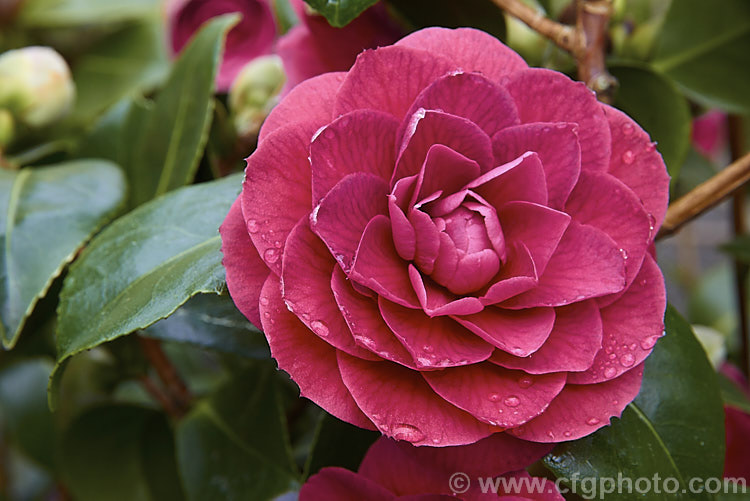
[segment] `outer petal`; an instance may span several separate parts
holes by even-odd
[[[406,116],[410,116],[421,108],[428,110],[441,110],[450,114],[463,117],[477,124],[490,137],[502,129],[519,123],[518,115],[514,101],[507,90],[477,73],[453,73],[445,76],[435,81],[420,94],[412,105]]]
[[[608,120],[612,137],[612,152],[610,162],[609,173],[621,180],[639,196],[645,208],[654,219],[653,225],[656,230],[661,226],[666,212],[669,195],[669,176],[661,156],[655,148],[648,135],[636,122],[620,111],[608,106],[603,106]]]
[[[219,231],[222,239],[222,249],[223,256],[222,263],[226,270],[227,287],[234,302],[238,308],[256,327],[260,327],[261,323],[259,308],[260,291],[270,272],[259,256],[247,232],[247,228],[241,210],[240,197],[233,204]]]
[[[425,51],[396,46],[390,46],[362,52],[347,75],[339,90],[333,112],[337,116],[361,109],[370,109],[389,113],[401,120],[414,100],[423,89],[436,79],[456,69],[447,59]]]
[[[464,409],[478,419],[493,425],[509,428],[518,426],[541,414],[565,386],[566,373],[557,373],[539,376],[530,376],[520,371],[513,371],[487,363],[423,373],[423,377],[438,394],[458,407]]]
[[[363,476],[340,467],[326,467],[308,479],[302,487],[299,494],[299,501],[350,501],[353,497],[361,501],[389,501],[395,499],[394,494],[377,483]]]
[[[593,226],[605,232],[616,242],[623,253],[627,257],[625,262],[627,283],[631,283],[640,269],[648,247],[653,239],[651,232],[649,217],[637,196],[625,185],[609,174],[584,172],[566,205],[565,210],[577,222]]]
[[[276,44],[276,53],[282,58],[286,80],[285,90],[289,90],[294,88],[309,77],[326,73],[332,69],[321,56],[320,51],[315,47],[314,38],[309,29],[304,23],[299,23],[279,38]]]
[[[389,220],[384,216],[375,216],[366,227],[359,245],[353,266],[350,274],[350,278],[367,287],[389,300],[411,308],[419,308],[419,302],[411,286],[407,269],[407,264],[398,255],[394,246]]]
[[[567,372],[583,371],[592,366],[595,357],[602,345],[602,323],[599,310],[594,300],[588,300],[567,306],[555,308],[556,316],[552,331],[543,346],[528,357],[521,358],[497,350],[489,360],[506,368],[519,369],[532,374],[542,374],[554,372]],[[570,373],[569,380],[574,375]]]
[[[417,372],[388,362],[371,362],[352,357],[339,351],[339,366],[342,377],[358,405],[373,421],[382,433],[398,440],[404,440],[416,445],[445,446],[470,444],[495,432],[500,430],[480,422],[472,416],[448,403],[436,394]]]
[[[509,74],[527,68],[525,61],[515,52],[487,33],[471,28],[450,29],[435,27],[420,30],[401,39],[396,45],[416,48],[447,57],[457,68],[467,72],[476,72],[483,73],[490,80],[498,82]]]
[[[303,218],[291,232],[284,253],[282,275],[282,295],[287,306],[306,326],[327,343],[352,355],[375,360],[380,358],[356,345],[340,312],[330,287],[331,274],[336,264],[323,243],[309,228],[307,220]]]
[[[509,430],[512,434],[525,440],[547,443],[574,440],[588,435],[609,423],[612,417],[619,417],[624,409],[636,396],[640,390],[643,373],[643,365],[634,368],[616,379],[595,385],[578,385],[568,384],[554,400],[543,414],[520,427]]]
[[[386,181],[371,174],[357,173],[346,176],[328,193],[311,215],[311,229],[323,240],[335,259],[346,272],[350,269],[357,248],[365,228],[371,219],[378,215],[388,214],[387,201],[388,187]]]
[[[532,68],[510,76],[506,86],[515,100],[522,123],[543,122],[573,122],[579,124],[578,135],[581,152],[581,170],[605,171],[609,168],[611,145],[611,135],[608,123],[601,104],[597,101],[593,93],[582,82],[574,82],[562,73],[546,69]]]
[[[481,312],[471,315],[460,317],[453,317],[456,321],[483,339],[499,349],[517,356],[524,357],[528,356],[539,349],[545,342],[550,335],[555,321],[555,313],[553,308],[533,308],[522,310],[509,310],[493,307],[487,307]]]
[[[445,317],[430,318],[423,313],[405,308],[393,303],[386,301],[381,298],[379,302],[380,311],[385,322],[414,358],[419,368],[437,368],[452,367],[476,363],[487,359],[493,353],[493,347],[467,330],[461,327],[452,320]]]
[[[337,183],[348,174],[362,172],[375,175],[389,181],[394,167],[396,148],[395,144],[398,121],[389,114],[370,110],[360,110],[340,117],[318,133],[310,146],[310,160],[312,167],[313,200],[317,203]]]
[[[625,287],[625,274],[624,259],[617,246],[611,238],[596,228],[572,221],[540,279],[537,287],[503,304],[507,307],[517,309],[538,306],[559,306],[620,291]]]
[[[298,318],[288,310],[282,299],[279,281],[274,275],[270,275],[264,284],[261,294],[261,315],[264,332],[268,340],[272,356],[277,362],[280,368],[287,372],[300,388],[301,395],[308,398],[336,417],[357,426],[368,429],[373,429],[372,423],[360,410],[342,381],[337,364],[336,349],[316,336],[300,322]]]
[[[271,112],[264,122],[259,134],[259,145],[263,142],[269,134],[282,127],[293,124],[304,129],[308,142],[319,128],[329,123],[333,118],[333,108],[335,96],[346,75],[343,71],[336,73],[327,73],[309,79],[296,86]]]
[[[288,234],[301,218],[311,211],[310,165],[307,159],[309,140],[303,131],[304,127],[293,124],[281,128],[261,142],[258,148],[247,160],[246,175],[241,196],[242,209],[250,236],[260,255],[275,274],[280,274],[282,250]]]
[[[377,300],[362,295],[355,291],[344,273],[339,267],[335,267],[331,279],[331,288],[340,310],[357,344],[369,350],[378,356],[416,370],[416,365],[413,358],[391,331],[383,320],[378,307]]]
[[[666,294],[663,277],[653,258],[647,254],[642,268],[632,285],[618,300],[601,310],[603,329],[603,348],[598,353],[591,368],[584,372],[570,375],[570,382],[577,384],[586,384],[597,383],[611,379],[629,370],[635,365],[640,364],[651,352],[658,338],[662,336],[664,331],[663,317],[666,306]]]
[[[581,168],[581,150],[578,140],[577,130],[579,126],[569,123],[560,122],[555,124],[547,123],[529,123],[505,129],[492,136],[495,159],[498,164],[508,162],[528,151],[536,152],[544,169],[550,208],[561,209],[577,181]]]

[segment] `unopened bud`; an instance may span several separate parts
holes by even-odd
[[[33,46],[6,52],[0,55],[0,106],[12,112],[17,121],[31,127],[39,127],[47,125],[61,118],[69,112],[75,99],[75,89],[67,63],[57,52],[50,48]]]
[[[240,135],[247,135],[258,131],[263,121],[271,110],[278,102],[280,93],[286,80],[281,59],[276,54],[257,58],[245,65],[231,86],[229,97],[229,105],[235,127]]]
[[[14,136],[14,122],[12,114],[8,110],[0,109],[0,150],[7,146],[12,140]]]

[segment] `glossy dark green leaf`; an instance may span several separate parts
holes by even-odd
[[[295,486],[298,481],[298,473],[292,463],[285,428],[285,420],[278,400],[276,372],[271,363],[258,362],[200,404],[179,424],[176,435],[178,462],[188,499],[199,501],[210,499],[235,500],[269,500]]]
[[[94,23],[102,24],[129,21],[158,14],[159,2],[155,0],[129,0],[125,2],[119,2],[95,0],[26,0],[26,4],[19,14],[18,23],[28,27],[41,28],[52,28],[87,25]]]
[[[262,333],[256,328],[238,311],[229,295],[199,294],[190,300],[169,317],[156,323],[143,332],[146,336],[162,340],[189,343],[203,348],[207,348],[251,358],[269,358],[270,354],[266,340]]]
[[[96,160],[82,160],[41,168],[26,168],[19,171],[0,170],[0,204],[7,212],[0,222],[0,233],[3,237],[2,260],[0,267],[0,331],[4,347],[12,347],[16,342],[23,326],[40,298],[44,296],[53,281],[90,236],[116,213],[123,203],[126,191],[125,181],[120,170],[112,163]]]
[[[349,23],[365,10],[379,1],[377,0],[305,0],[309,5],[326,18],[331,26],[338,27],[343,27]]]
[[[240,189],[242,175],[235,175],[218,181],[182,188],[142,206],[111,224],[91,242],[71,268],[60,296],[57,344],[59,363],[76,353],[150,325],[172,313],[192,296],[201,292],[219,293],[224,288],[224,270],[221,264],[219,227]]]
[[[118,501],[149,500],[158,501],[165,499],[178,501],[184,498],[177,473],[172,432],[164,415],[153,410],[131,405],[108,405],[94,408],[77,418],[65,432],[62,443],[62,469],[66,484],[74,499],[82,501]]]
[[[84,125],[127,95],[131,95],[153,87],[163,79],[168,69],[167,54],[160,22],[156,20],[145,20],[135,23],[130,23],[99,42],[73,63],[72,71],[77,93],[75,105],[70,118],[71,122]]]
[[[750,3],[745,0],[724,0],[718,3],[701,0],[681,0],[673,1],[662,28],[655,52],[654,66],[676,81],[692,97],[710,106],[716,106],[741,113],[750,111],[750,95],[747,91],[747,82],[750,78],[750,53],[747,49],[750,45]]]
[[[238,18],[235,14],[213,19],[201,29],[183,51],[175,64],[165,85],[154,102],[153,108],[146,113],[138,110],[136,127],[126,127],[125,145],[129,146],[129,155],[122,164],[132,187],[130,200],[132,206],[137,206],[157,196],[187,184],[192,181],[208,137],[213,110],[213,93],[215,76],[220,62],[223,42],[225,35]]]
[[[703,349],[692,333],[689,325],[670,305],[665,318],[667,336],[659,341],[651,356],[646,360],[643,385],[639,396],[626,409],[621,419],[614,419],[613,424],[584,439],[559,445],[545,460],[546,465],[559,477],[570,479],[574,476],[599,478],[618,478],[618,474],[635,480],[641,477],[652,478],[657,472],[662,478],[671,477],[678,479],[682,488],[687,488],[690,478],[722,477],[724,453],[724,414],[715,372],[708,361]],[[617,499],[663,499],[660,494],[653,491],[644,495],[635,491],[618,495]],[[712,495],[704,493],[678,494],[673,499],[715,499]]]
[[[53,472],[55,467],[56,437],[54,419],[47,405],[46,393],[47,381],[53,366],[52,361],[44,358],[36,358],[15,363],[0,371],[0,410],[7,439],[36,462]]]
[[[665,77],[655,72],[646,65],[621,65],[612,65],[609,70],[618,80],[620,84],[614,105],[635,119],[650,135],[653,141],[657,142],[657,148],[662,155],[672,178],[677,178],[690,146],[691,117],[688,103],[673,83]]]
[[[470,26],[480,29],[491,34],[500,39],[505,39],[505,22],[501,10],[490,0],[463,0],[459,2],[452,0],[389,0],[388,2],[400,16],[416,29],[431,26],[455,27]]]

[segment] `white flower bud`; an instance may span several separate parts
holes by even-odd
[[[12,140],[14,136],[14,122],[12,114],[8,110],[0,109],[0,150],[9,144]]]
[[[286,79],[281,59],[276,54],[257,58],[245,65],[233,83],[229,93],[229,105],[235,127],[240,135],[245,135],[257,132],[266,116],[277,103]]]

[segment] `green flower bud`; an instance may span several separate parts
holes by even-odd
[[[694,333],[706,352],[710,361],[715,368],[719,368],[726,359],[727,354],[726,345],[726,338],[722,333],[711,327],[703,325],[693,324],[692,326]]]
[[[12,114],[8,110],[0,109],[0,150],[8,145],[12,140],[14,136],[14,122]]]
[[[257,58],[245,65],[231,86],[229,94],[229,106],[235,127],[240,135],[248,135],[258,131],[263,121],[271,110],[278,102],[280,93],[286,80],[281,60],[276,54]]]
[[[0,106],[9,110],[15,117],[17,121],[31,127],[39,127],[47,125],[61,118],[69,112],[75,99],[75,89],[69,68],[64,59],[52,48],[33,46],[6,52],[0,55]]]

